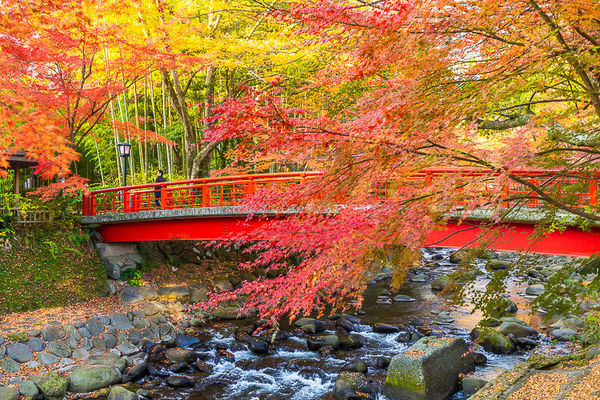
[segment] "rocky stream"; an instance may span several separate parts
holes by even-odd
[[[489,380],[535,353],[553,355],[569,352],[569,344],[535,332],[545,328],[539,315],[529,314],[527,303],[535,290],[527,289],[526,279],[510,278],[508,288],[508,297],[518,308],[514,314],[519,321],[510,316],[503,320],[510,329],[511,325],[529,325],[522,334],[508,334],[508,339],[501,335],[511,348],[507,350],[487,343],[485,348],[476,344],[470,334],[481,318],[480,313],[471,313],[472,305],[450,306],[431,288],[439,286],[443,279],[435,279],[454,271],[457,267],[450,259],[451,250],[424,249],[424,262],[436,263],[436,267],[413,270],[407,277],[407,282],[397,293],[391,294],[389,276],[380,276],[368,288],[362,310],[356,313],[317,320],[306,318],[282,329],[275,339],[270,336],[251,337],[256,322],[252,319],[210,322],[195,329],[195,334],[177,337],[177,349],[148,350],[147,361],[148,371],[132,380],[129,390],[164,399],[247,399],[266,400],[351,399],[358,398],[386,400],[383,388],[388,366],[392,357],[405,351],[423,336],[462,338],[476,353],[476,370],[462,378],[463,389],[452,395],[451,399],[465,399]],[[349,390],[336,383],[341,371],[358,372],[365,379],[358,384],[366,387]],[[487,260],[480,260],[476,287],[483,287],[488,281]],[[557,257],[546,257],[541,260],[545,265],[538,270],[558,267],[564,260]],[[504,265],[516,257],[508,253],[495,255],[497,265]]]

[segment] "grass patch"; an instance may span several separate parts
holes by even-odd
[[[19,229],[4,248],[0,250],[0,314],[27,311],[43,308],[62,306],[88,300],[106,295],[107,287],[106,273],[101,261],[88,240],[81,240],[86,235],[78,228],[74,228],[72,232],[35,228]]]

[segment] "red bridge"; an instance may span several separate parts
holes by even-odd
[[[206,240],[227,239],[231,233],[255,229],[264,223],[264,219],[248,219],[248,213],[241,210],[240,206],[262,186],[300,184],[321,175],[318,171],[290,173],[245,175],[220,177],[113,188],[93,191],[83,199],[83,222],[94,228],[105,242],[155,241],[166,240]],[[452,248],[475,247],[486,241],[494,249],[508,251],[527,251],[545,254],[576,256],[589,256],[600,251],[600,226],[584,231],[574,226],[568,226],[564,231],[554,231],[535,241],[531,239],[540,216],[539,208],[542,204],[531,190],[515,184],[507,184],[500,188],[496,187],[488,190],[500,190],[504,199],[503,208],[509,208],[515,198],[526,199],[526,212],[517,213],[509,221],[490,228],[488,218],[491,214],[490,210],[476,210],[469,219],[461,224],[451,219],[447,225],[431,233],[426,244],[431,246]],[[495,174],[488,170],[448,169],[444,170],[428,170],[412,175],[415,185],[429,185],[437,179],[442,179],[451,175],[463,182]],[[598,203],[598,177],[586,177],[574,192],[578,205],[596,207]],[[510,173],[537,186],[557,174],[553,171],[537,170],[511,171]],[[377,194],[386,197],[388,190],[387,185],[382,185]],[[159,193],[161,198],[157,206],[155,195]]]

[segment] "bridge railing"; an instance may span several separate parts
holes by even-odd
[[[121,187],[91,191],[88,195],[84,196],[82,209],[85,216],[114,213],[125,213],[171,209],[228,206],[235,206],[243,203],[244,199],[254,194],[260,187],[276,185],[282,186],[300,183],[320,175],[320,172],[294,172],[285,173],[241,175],[207,178],[194,180],[178,181]]]
[[[88,216],[111,213],[126,213],[170,209],[228,206],[240,205],[259,188],[265,186],[298,184],[322,175],[320,171],[314,172],[302,172],[229,176],[121,187],[92,191],[83,198],[83,215]],[[477,179],[481,180],[477,193],[484,197],[499,195],[504,199],[502,207],[508,208],[517,201],[532,209],[544,204],[529,187],[510,181],[499,185],[497,178],[500,174],[491,170],[477,169],[454,169],[427,169],[411,175],[408,184],[421,188],[429,186],[441,179],[454,179],[457,192],[463,190],[461,185]],[[547,192],[552,193],[553,197],[578,206],[598,206],[598,184],[599,174],[564,175],[552,170],[515,170],[510,173],[529,182]],[[395,190],[393,179],[376,186],[373,191],[378,198],[385,199]]]

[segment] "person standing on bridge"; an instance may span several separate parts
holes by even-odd
[[[161,208],[161,192],[162,187],[160,186],[156,186],[155,189],[154,193],[155,197],[155,203],[157,208]],[[163,170],[158,170],[157,177],[155,181],[155,183],[161,183],[166,182],[166,180],[163,176]]]

